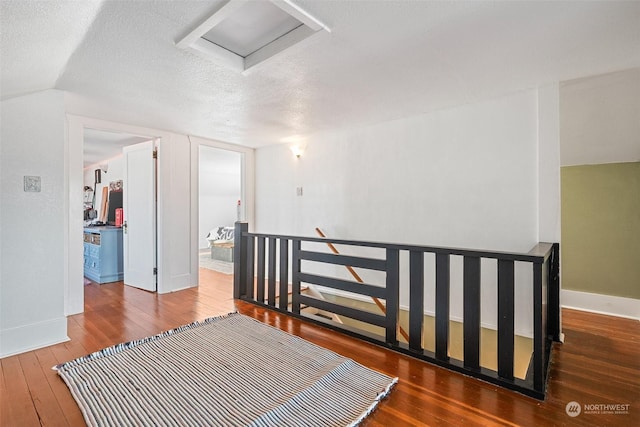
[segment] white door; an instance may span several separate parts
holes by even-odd
[[[156,222],[155,199],[156,192],[155,177],[154,140],[123,148],[124,163],[123,184],[123,212],[124,216],[123,233],[124,280],[125,284],[149,291],[156,291]]]

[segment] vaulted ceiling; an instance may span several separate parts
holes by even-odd
[[[640,2],[592,1],[579,2],[497,1],[349,1],[291,0],[330,27],[331,32],[321,32],[244,74],[176,47],[176,42],[219,8],[226,0],[70,1],[1,0],[0,5],[0,96],[4,99],[48,88],[67,90],[69,111],[109,120],[176,131],[254,147],[295,140],[307,134],[389,120],[482,100],[550,83],[640,66]]]

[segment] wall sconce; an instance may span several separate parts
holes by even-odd
[[[305,147],[305,146],[301,144],[298,144],[290,146],[290,148],[293,154],[296,158],[300,158],[303,153],[304,153]]]

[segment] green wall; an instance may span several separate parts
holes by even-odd
[[[562,224],[561,249],[562,283],[564,289],[631,298],[640,299],[640,162],[561,167]]]

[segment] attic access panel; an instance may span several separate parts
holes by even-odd
[[[325,25],[289,0],[250,1],[246,0],[229,0],[194,30],[177,43],[179,47],[189,50],[239,71],[244,72],[319,32],[329,30]]]
[[[225,19],[201,37],[206,40],[231,51],[244,58],[291,31],[304,24],[270,2],[254,2],[244,4],[236,12]]]

